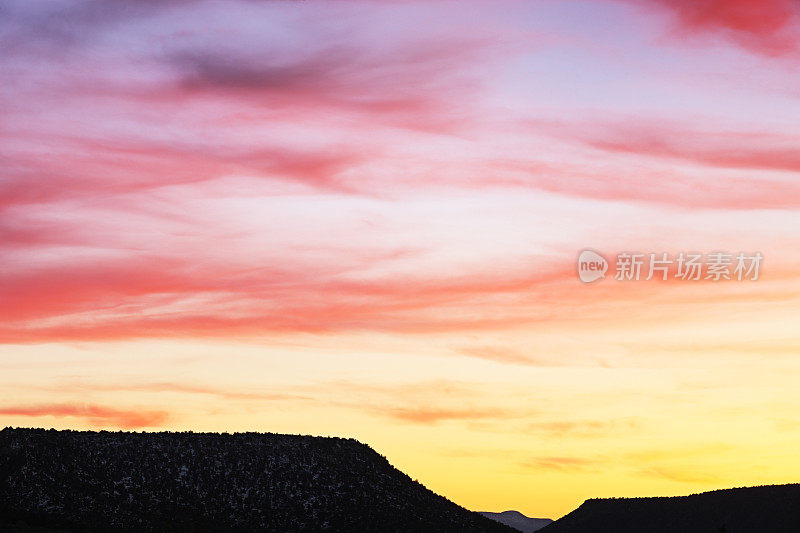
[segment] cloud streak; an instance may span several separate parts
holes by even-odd
[[[0,406],[0,415],[15,417],[32,418],[48,417],[78,419],[97,427],[116,427],[126,429],[136,429],[146,427],[158,427],[164,424],[170,416],[166,411],[154,410],[121,409],[114,407],[86,404],[35,404],[33,405],[11,406]]]
[[[596,468],[597,461],[592,459],[578,457],[564,456],[545,456],[543,457],[538,457],[522,463],[522,467],[531,468],[537,470],[551,470],[563,472],[573,472],[590,470]]]

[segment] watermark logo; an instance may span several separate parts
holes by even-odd
[[[677,254],[655,253],[621,252],[616,257],[613,279],[617,281],[662,280],[674,279],[684,281],[698,281],[702,280],[717,281],[758,281],[763,255],[759,252],[747,253],[743,252],[733,253],[717,251],[711,253],[681,252]],[[583,249],[578,256],[578,277],[582,282],[589,283],[604,278],[609,266],[608,262],[601,254],[589,249]]]
[[[590,283],[598,280],[604,278],[608,268],[608,263],[604,257],[595,251],[588,249],[583,249],[578,256],[578,275],[580,280],[585,283]]]

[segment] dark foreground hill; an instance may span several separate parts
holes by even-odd
[[[743,488],[727,489],[680,497],[597,499],[586,500],[579,508],[539,531],[539,533],[679,533],[795,533],[800,532],[800,484]]]
[[[461,532],[514,532],[510,528],[467,510],[434,493],[390,465],[386,459],[367,446],[351,439],[252,433],[228,434],[200,433],[170,433],[85,432],[6,428],[0,432],[0,530],[11,530],[10,524],[27,524],[31,531],[58,530],[256,531]]]
[[[530,518],[517,511],[509,510],[500,513],[490,512],[478,512],[482,515],[509,526],[523,533],[535,533],[554,521],[550,519]]]

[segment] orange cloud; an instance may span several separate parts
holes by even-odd
[[[528,425],[528,430],[534,434],[546,434],[549,436],[574,438],[597,437],[611,434],[615,435],[620,434],[630,435],[636,429],[640,426],[640,421],[636,419],[623,419],[619,420],[564,420],[536,422]]]
[[[715,473],[707,472],[701,467],[697,466],[667,467],[665,466],[651,466],[653,467],[644,468],[639,471],[642,476],[661,478],[681,483],[707,483],[720,484],[724,482],[725,478]]]
[[[538,457],[522,463],[522,466],[529,468],[538,469],[564,471],[582,471],[592,468],[598,461],[592,459],[564,456],[547,456],[543,457]]]
[[[516,364],[538,366],[558,366],[557,362],[549,362],[538,357],[533,357],[523,353],[516,349],[500,346],[472,346],[457,349],[458,353],[469,356],[496,362],[510,364]]]
[[[130,429],[161,426],[169,417],[168,412],[155,410],[129,410],[93,405],[61,404],[45,404],[43,405],[13,406],[0,406],[0,415],[24,417],[37,417],[50,416],[58,418],[68,417],[73,418],[80,418],[96,426],[109,426]]]
[[[431,408],[427,407],[411,408],[390,407],[388,408],[373,408],[374,411],[386,416],[405,421],[426,424],[434,424],[442,421],[455,420],[474,420],[504,418],[509,414],[505,411],[500,409],[460,408]]]

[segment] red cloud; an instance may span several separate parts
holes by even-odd
[[[793,0],[650,0],[650,3],[670,12],[674,15],[677,25],[677,30],[682,33],[719,33],[730,38],[742,46],[761,54],[773,56],[798,51],[799,38],[796,25],[798,21],[798,4]]]
[[[236,270],[193,270],[185,263],[175,264],[162,274],[156,262],[124,267],[112,264],[88,270],[65,270],[58,278],[46,270],[13,280],[0,291],[6,304],[1,309],[0,342],[41,342],[49,340],[101,340],[142,337],[204,337],[250,335],[272,332],[349,330],[365,329],[414,332],[458,330],[469,328],[503,327],[532,320],[530,313],[518,312],[507,299],[502,310],[481,309],[481,302],[501,294],[511,295],[553,282],[546,276],[521,275],[469,277],[458,279],[399,280],[379,282],[344,282],[335,280],[335,270],[283,272],[257,272],[250,276],[237,275]],[[155,312],[151,308],[165,303],[178,302],[199,292],[207,295],[204,302],[182,307],[180,312]],[[557,280],[574,278],[571,269],[557,276]]]
[[[150,410],[126,410],[94,405],[54,404],[46,404],[44,405],[16,406],[0,406],[0,415],[28,417],[35,417],[50,416],[58,418],[66,417],[81,418],[96,426],[109,426],[130,429],[145,427],[154,427],[162,425],[168,418],[168,413],[164,411]]]

